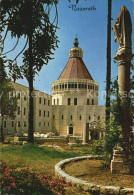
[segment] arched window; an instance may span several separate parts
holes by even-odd
[[[69,126],[69,133],[68,131],[69,135],[73,135],[73,125],[71,123]]]

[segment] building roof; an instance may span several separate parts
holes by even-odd
[[[70,49],[69,54],[69,60],[67,64],[59,77],[58,80],[65,79],[76,79],[74,78],[82,79],[86,79],[93,80],[93,79],[88,70],[82,59],[83,55],[83,53],[82,49],[78,47],[79,44],[77,36],[74,41],[74,47]]]
[[[70,79],[74,78],[85,79],[93,80],[93,79],[84,63],[82,59],[83,58],[77,58],[73,57],[71,58],[70,58],[67,64],[59,77],[58,80],[65,79]]]

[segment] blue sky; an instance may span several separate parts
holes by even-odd
[[[68,53],[70,48],[73,47],[73,42],[76,34],[79,40],[79,45],[83,50],[84,55],[83,59],[86,65],[94,80],[99,83],[99,88],[100,92],[105,91],[106,69],[106,51],[107,29],[107,0],[80,0],[76,7],[93,7],[97,10],[89,11],[75,11],[67,6],[75,5],[75,0],[71,0],[70,4],[67,0],[59,0],[58,11],[58,15],[59,21],[58,23],[59,29],[57,33],[60,42],[59,47],[55,52],[54,56],[54,60],[49,61],[48,65],[43,67],[39,74],[36,78],[34,82],[34,87],[39,90],[43,91],[51,95],[51,86],[54,81],[58,79],[59,76],[66,64],[68,60]],[[112,27],[117,19],[121,6],[124,5],[128,8],[129,12],[130,12],[133,25],[133,33],[134,31],[134,4],[133,0],[112,0]],[[118,48],[118,43],[114,43],[114,33],[112,29],[112,78],[118,75],[117,65],[113,61],[113,56],[115,55]],[[24,39],[22,39],[16,50],[7,57],[13,59],[17,53],[23,46],[25,44]],[[15,43],[15,39],[11,40],[8,35],[7,41],[5,45],[5,51],[6,51],[13,47]],[[16,81],[19,83],[28,86],[27,80],[20,80]],[[99,104],[105,104],[105,99],[101,97],[99,100]],[[21,58],[19,58],[18,62],[21,63]],[[133,49],[134,47],[134,41],[133,42]],[[132,36],[132,41],[134,38]],[[133,51],[134,54],[134,48]]]

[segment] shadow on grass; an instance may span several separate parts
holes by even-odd
[[[58,151],[55,149],[54,148],[40,147],[38,145],[34,144],[27,144],[23,146],[11,146],[3,147],[1,150],[1,152],[7,154],[9,153],[13,155],[20,156],[23,158],[33,159],[37,158],[35,159],[41,159],[46,161],[52,159],[63,159],[79,156],[79,153]]]

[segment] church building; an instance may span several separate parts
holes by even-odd
[[[83,53],[82,49],[78,47],[79,43],[77,38],[75,38],[74,47],[70,49],[69,54],[69,60],[66,65],[64,69],[58,79],[52,85],[52,130],[63,136],[69,135],[76,136],[82,136],[84,123],[89,123],[90,129],[90,136],[98,138],[104,136],[105,132],[104,128],[105,118],[105,106],[98,106],[98,95],[99,85],[92,77],[83,61]]]
[[[83,136],[83,128],[85,123],[89,123],[90,135],[90,139],[98,139],[105,136],[105,106],[98,105],[98,95],[99,85],[92,77],[83,61],[83,52],[81,48],[79,48],[78,38],[75,38],[74,43],[74,47],[70,49],[69,54],[69,59],[64,69],[59,77],[56,81],[52,83],[52,96],[46,94],[38,90],[34,90],[34,132],[45,133],[52,132],[56,135],[63,136]],[[15,119],[10,119],[5,116],[4,127],[4,131],[6,135],[24,134],[28,132],[28,117],[29,107],[28,88],[19,84],[10,82],[14,89],[14,95],[18,95],[18,108]]]

